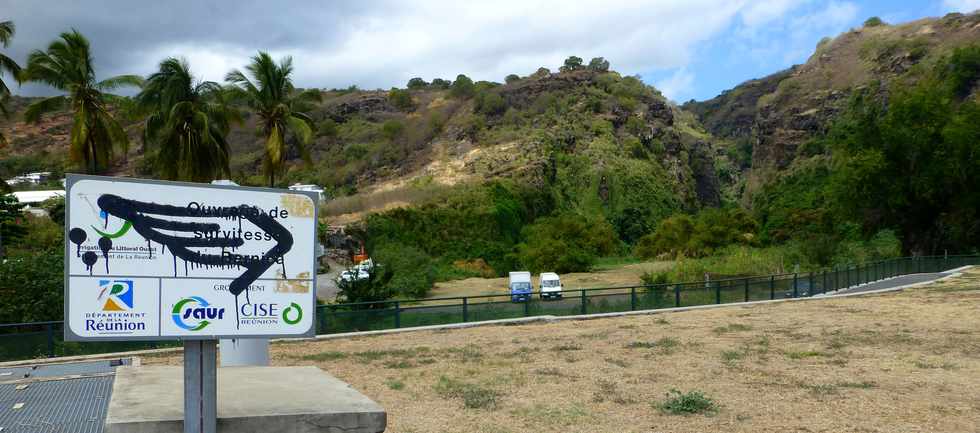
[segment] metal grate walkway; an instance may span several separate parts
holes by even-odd
[[[114,379],[114,369],[119,361],[97,361],[95,362],[45,365],[8,368],[0,368],[0,375],[9,371],[13,374],[0,376],[0,395],[0,433],[102,433]]]

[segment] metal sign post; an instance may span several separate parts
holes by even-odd
[[[217,413],[217,340],[313,336],[315,329],[317,194],[309,192],[75,175],[68,175],[66,184],[65,265],[65,341],[142,341],[179,340],[184,342],[185,432],[215,433]]]
[[[215,340],[199,340],[184,342],[184,433],[216,433],[217,397],[217,356]]]

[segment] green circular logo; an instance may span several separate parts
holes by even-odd
[[[290,306],[283,310],[282,317],[284,322],[290,325],[294,325],[300,322],[303,316],[303,312],[301,307],[296,303],[291,303]],[[296,316],[294,319],[290,319],[289,316],[292,310],[296,312]]]

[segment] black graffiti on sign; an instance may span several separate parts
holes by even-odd
[[[177,258],[203,266],[228,267],[240,267],[246,270],[229,284],[229,291],[236,297],[245,290],[274,264],[281,260],[293,246],[293,236],[275,218],[253,206],[243,204],[238,206],[202,208],[184,207],[132,200],[105,193],[97,201],[99,207],[107,213],[132,223],[132,228],[148,241],[162,244]],[[192,234],[196,232],[216,232],[221,228],[217,223],[199,222],[166,219],[162,217],[245,219],[269,235],[277,243],[262,255],[205,254],[189,248],[239,248],[245,241],[239,237],[184,237],[165,233],[160,230]]]

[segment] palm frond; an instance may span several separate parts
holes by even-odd
[[[118,75],[120,76],[111,77],[96,83],[95,88],[101,91],[111,91],[121,87],[135,87],[140,88],[143,84],[143,78],[136,75]]]
[[[24,120],[28,123],[37,123],[40,119],[42,115],[61,109],[66,105],[67,99],[65,96],[54,96],[37,101],[29,105],[24,112]]]
[[[9,46],[10,41],[14,35],[16,31],[16,27],[12,21],[4,21],[0,23],[0,43],[5,48]]]
[[[299,150],[302,157],[307,164],[311,163],[311,159],[307,145],[312,141],[313,131],[309,124],[303,119],[294,115],[287,118],[287,123],[291,132],[297,137],[297,141],[296,146]]]

